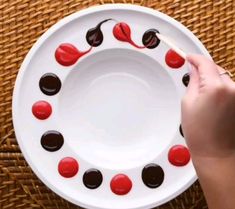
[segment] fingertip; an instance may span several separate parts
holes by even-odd
[[[210,59],[207,57],[203,55],[197,54],[191,54],[193,55],[188,55],[188,59],[189,63],[190,63],[198,70],[199,74],[204,74],[216,77],[218,77],[217,67],[215,63],[214,63],[212,59]]]
[[[190,56],[189,54],[186,58],[186,59],[192,66],[196,66],[197,67],[199,65],[198,60],[196,57],[196,55],[192,54]]]
[[[193,60],[193,59],[196,54],[188,54],[186,57],[187,60]]]
[[[186,58],[188,62],[197,67],[200,65],[201,65],[201,63],[205,61],[205,56],[197,54],[189,54]]]
[[[193,55],[192,54],[188,54],[187,56],[186,54],[186,60],[190,62],[191,62]]]

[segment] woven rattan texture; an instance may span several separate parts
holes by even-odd
[[[32,208],[55,209],[68,209],[79,208],[64,200],[51,191],[34,175],[22,156],[16,141],[12,124],[11,107],[12,91],[18,70],[26,54],[38,38],[51,26],[59,20],[68,15],[89,6],[107,3],[131,3],[150,7],[163,12],[173,17],[185,25],[198,36],[205,45],[217,63],[232,71],[235,70],[235,0],[128,0],[68,0],[0,0],[0,209],[19,209]],[[206,209],[207,207],[202,192],[198,183],[195,183],[191,188],[177,198],[158,209]]]

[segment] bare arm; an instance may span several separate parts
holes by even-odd
[[[235,182],[234,184],[235,178],[235,157],[230,158],[220,159],[194,159],[194,163],[199,179],[201,185],[205,195],[208,205],[210,209],[235,209]]]

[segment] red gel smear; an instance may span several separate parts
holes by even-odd
[[[172,147],[171,148],[168,153],[168,159],[171,164],[175,166],[183,166],[187,165],[190,160],[190,154],[188,148],[182,145],[176,145]]]
[[[131,189],[132,187],[132,183],[128,176],[127,176],[124,174],[119,174],[115,176],[114,176],[111,181],[110,185],[112,192],[118,195],[124,195],[128,193]]]
[[[58,170],[61,176],[65,177],[66,178],[70,178],[76,175],[79,169],[79,167],[78,163],[74,158],[70,157],[66,157],[64,158],[59,162],[58,166]]]
[[[139,46],[132,41],[131,36],[131,30],[128,24],[127,24],[123,22],[119,22],[121,23],[117,23],[114,27],[113,30],[113,34],[116,39],[123,42],[127,42],[134,46],[135,47],[141,49],[146,47],[144,46]]]
[[[76,63],[79,58],[91,51],[91,47],[89,50],[82,52],[78,50],[75,46],[69,43],[64,43],[60,45],[59,46],[55,52],[55,57],[58,63],[64,66],[70,66]]]
[[[34,103],[32,107],[32,112],[34,116],[38,119],[43,120],[47,119],[51,114],[52,112],[52,108],[50,104],[48,102],[44,101],[39,101],[35,103]]]
[[[185,62],[185,59],[183,58],[173,50],[171,48],[167,53],[165,57],[165,61],[168,66],[172,68],[179,68],[183,66]]]

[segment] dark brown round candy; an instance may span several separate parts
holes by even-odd
[[[86,187],[90,189],[94,189],[98,188],[101,184],[103,180],[103,178],[101,172],[98,170],[93,168],[88,170],[84,173],[83,178],[83,182]]]
[[[60,80],[55,74],[51,73],[47,73],[45,74],[44,74],[41,78],[39,82],[39,86],[42,92],[47,95],[50,96],[57,94],[60,91],[61,87],[61,82]]]
[[[142,38],[142,42],[145,47],[151,49],[155,48],[159,45],[160,41],[156,34],[157,33],[159,33],[159,31],[155,29],[150,29],[148,30],[144,33],[144,34]]]
[[[188,86],[190,80],[190,76],[189,73],[187,73],[183,76],[182,81],[185,86]]]
[[[147,187],[152,188],[156,188],[160,186],[163,183],[164,179],[164,172],[162,168],[158,165],[153,163],[146,165],[142,171],[142,178],[143,182]]]
[[[41,144],[44,149],[48,151],[53,152],[58,150],[63,146],[64,140],[64,139],[61,133],[57,131],[53,130],[49,130],[51,131],[48,131],[42,135],[41,140]]]

